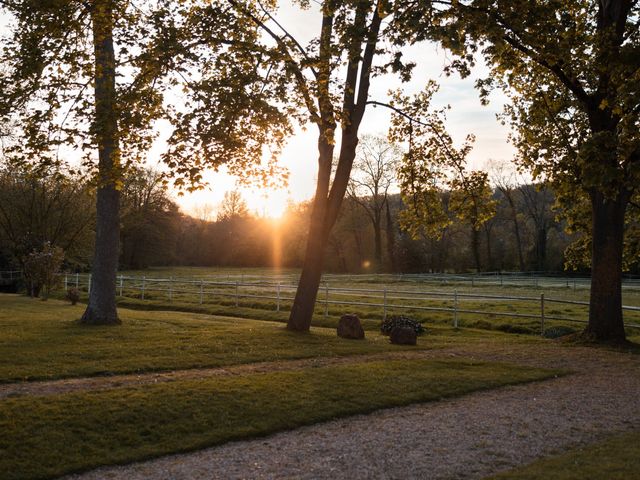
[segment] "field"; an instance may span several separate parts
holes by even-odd
[[[333,327],[342,313],[356,313],[372,331],[386,315],[408,315],[428,325],[447,324],[456,326],[497,330],[515,333],[545,334],[552,336],[583,328],[588,315],[589,286],[586,279],[553,277],[498,275],[467,276],[435,275],[325,275],[319,291],[313,325]],[[120,305],[129,308],[175,310],[285,321],[295,292],[298,272],[289,270],[181,267],[122,272],[119,281]],[[640,285],[635,281],[628,281],[623,288],[623,300],[629,337],[640,335]],[[86,293],[89,277],[85,275],[68,275],[66,281],[67,286],[77,286]]]

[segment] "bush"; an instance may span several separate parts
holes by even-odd
[[[521,334],[533,334],[538,333],[533,329],[527,326],[508,324],[501,324],[494,329],[508,333]]]
[[[572,327],[566,326],[555,326],[548,328],[544,331],[543,336],[546,338],[554,339],[568,335],[574,334],[578,331]]]
[[[69,288],[66,293],[65,298],[66,300],[70,301],[72,305],[76,305],[76,304],[80,299],[80,292],[75,288]]]
[[[406,327],[411,328],[419,335],[425,332],[425,330],[422,324],[416,320],[409,317],[404,316],[400,315],[393,315],[386,318],[381,324],[380,332],[384,335],[390,335],[391,331],[397,327]]]
[[[23,271],[28,290],[29,295],[33,297],[39,297],[41,292],[44,294],[43,299],[47,299],[51,291],[56,287],[59,282],[59,278],[57,275],[64,259],[64,253],[62,249],[53,245],[49,242],[45,242],[40,250],[35,249],[24,258]]]

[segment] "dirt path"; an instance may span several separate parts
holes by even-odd
[[[175,455],[125,466],[103,468],[80,475],[68,476],[66,480],[123,479],[263,479],[286,478],[317,479],[477,479],[571,447],[595,441],[612,433],[640,428],[640,356],[593,349],[550,345],[497,347],[490,353],[482,346],[402,354],[423,358],[461,357],[503,361],[542,367],[567,368],[577,373],[552,380],[476,393],[449,400],[387,410],[306,427],[251,441],[236,442],[188,454]],[[301,368],[315,360],[298,361],[191,372],[200,375],[241,372],[244,367],[259,371],[277,368]],[[330,359],[334,362],[355,361],[351,359]],[[382,357],[378,355],[359,359]]]

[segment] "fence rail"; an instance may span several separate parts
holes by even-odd
[[[331,286],[331,278],[335,281],[338,277],[324,277],[318,295],[317,305],[323,309],[324,316],[328,318],[330,306],[341,306],[364,307],[379,310],[379,318],[385,318],[390,311],[407,311],[440,312],[450,315],[453,326],[458,327],[461,314],[487,315],[493,317],[509,317],[539,321],[540,332],[544,333],[547,322],[586,323],[585,317],[588,312],[589,302],[551,298],[547,298],[543,292],[538,296],[525,296],[470,293],[424,290],[419,284],[413,289],[391,287],[385,284],[383,288],[363,288]],[[138,298],[142,300],[160,299],[200,304],[222,302],[227,298],[227,303],[237,307],[249,301],[267,301],[273,304],[260,304],[258,308],[280,311],[291,302],[297,285],[288,278],[277,277],[267,280],[263,277],[257,281],[217,277],[216,279],[192,278],[159,278],[118,275],[116,285],[119,296]],[[90,291],[90,274],[64,274],[64,289],[71,287]],[[581,318],[569,317],[549,308],[554,304],[575,306],[585,308]],[[623,306],[623,310],[630,313],[634,322],[624,324],[629,328],[640,328],[640,306]],[[489,301],[489,310],[484,302],[478,307],[478,301]],[[349,280],[348,276],[340,277],[341,281]]]

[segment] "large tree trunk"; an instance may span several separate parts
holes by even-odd
[[[360,2],[356,5],[353,31],[354,37],[349,49],[349,59],[347,64],[342,113],[342,133],[340,141],[340,152],[333,181],[329,192],[331,167],[333,156],[335,117],[328,88],[330,82],[331,62],[331,38],[333,26],[333,9],[325,8],[319,48],[319,106],[321,117],[319,143],[319,171],[305,259],[301,276],[287,326],[290,330],[306,332],[310,327],[322,271],[328,237],[336,220],[347,189],[358,142],[358,130],[365,110],[369,89],[371,68],[382,18],[377,7],[373,10],[373,17],[367,30],[366,25],[367,12],[372,5],[367,2]],[[367,41],[363,55],[362,48],[362,41]],[[359,76],[359,84],[356,89]]]
[[[339,162],[342,162],[343,169],[338,169],[335,175],[330,195],[328,195],[330,169],[333,147],[325,144],[324,140],[320,140],[319,169],[318,183],[314,200],[305,256],[301,275],[287,325],[290,330],[305,332],[310,328],[321,278],[329,235],[334,224],[346,189],[358,139],[355,132],[347,130],[342,132],[342,142]]]
[[[120,324],[116,307],[116,280],[119,252],[119,192],[116,187],[116,180],[120,177],[117,131],[117,115],[115,109],[115,59],[113,43],[113,4],[111,0],[93,2],[92,14],[95,60],[95,132],[99,152],[95,254],[92,267],[91,288],[88,306],[81,321],[87,324]]]
[[[287,325],[288,330],[306,332],[310,328],[323,269],[324,259],[328,238],[328,232],[325,236],[325,226],[328,203],[328,197],[333,150],[333,146],[328,143],[321,137],[318,142],[319,156],[318,162],[319,168],[315,195],[313,203],[304,260],[301,274]]]
[[[606,199],[600,192],[591,194],[592,210],[592,260],[589,323],[585,331],[585,336],[598,341],[608,341],[621,342],[625,340],[625,334],[623,320],[621,291],[624,220],[627,203],[626,195],[622,194],[615,199]]]

